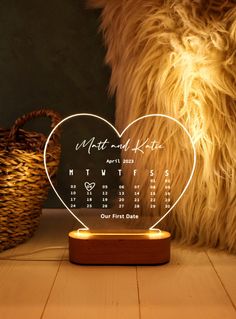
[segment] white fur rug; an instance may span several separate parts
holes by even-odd
[[[101,19],[101,27],[107,49],[106,62],[111,66],[112,72],[110,87],[111,94],[116,94],[116,124],[119,129],[124,128],[128,123],[144,114],[163,113],[174,117],[184,124],[194,139],[197,151],[197,168],[192,182],[187,192],[167,220],[168,226],[174,236],[184,242],[223,248],[236,253],[236,56],[236,1],[178,0],[91,0],[89,6],[102,8]],[[125,176],[128,184],[131,180],[128,172]],[[145,199],[141,202],[145,208]],[[145,178],[140,181],[145,184]],[[144,131],[149,128],[141,127]]]

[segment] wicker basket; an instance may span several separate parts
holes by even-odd
[[[46,116],[51,118],[52,128],[61,120],[59,114],[51,110],[43,109],[30,113],[18,119],[10,130],[6,130],[0,129],[0,251],[13,247],[31,237],[38,226],[41,212],[42,205],[47,196],[49,184],[44,168],[43,157],[43,151],[46,140],[46,137],[40,133],[26,131],[21,129],[24,124],[31,119],[38,117]],[[55,134],[48,145],[47,160],[50,175],[54,177],[59,163],[60,153],[59,138]]]

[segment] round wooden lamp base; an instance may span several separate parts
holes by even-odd
[[[146,265],[163,264],[169,262],[170,258],[170,247],[171,235],[169,232],[156,230],[148,231],[144,231],[128,232],[126,231],[118,233],[114,231],[104,232],[103,233],[89,230],[81,230],[77,231],[73,231],[69,233],[69,258],[72,263],[93,265],[104,265],[108,264],[112,265],[128,265],[133,264]]]

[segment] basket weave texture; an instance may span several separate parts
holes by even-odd
[[[43,201],[47,198],[49,183],[44,169],[43,152],[46,140],[46,136],[41,133],[26,131],[22,129],[24,124],[33,118],[46,116],[51,118],[51,128],[55,127],[59,123],[61,119],[60,115],[54,111],[46,109],[35,111],[23,116],[16,121],[10,130],[0,129],[0,251],[13,247],[29,238],[33,235],[39,224]],[[54,178],[59,164],[60,154],[59,136],[54,134],[48,145],[47,152],[47,164],[50,176]]]

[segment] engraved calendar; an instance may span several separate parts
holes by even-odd
[[[196,157],[194,145],[190,135],[181,122],[169,116],[161,114],[155,114],[145,115],[134,120],[120,131],[116,129],[115,124],[97,115],[84,113],[78,113],[70,116],[61,121],[50,134],[45,147],[44,156],[46,170],[52,187],[62,203],[78,222],[79,226],[83,227],[101,229],[140,229],[156,227],[161,220],[166,217],[176,205],[187,189],[192,177],[196,162]],[[62,147],[60,164],[56,181],[50,178],[47,168],[47,146],[57,130],[60,130]],[[187,160],[191,156],[192,162]]]

